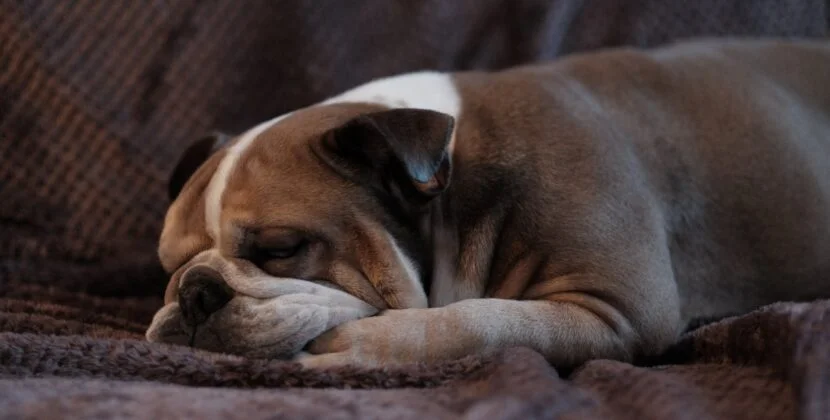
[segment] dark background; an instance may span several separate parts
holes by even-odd
[[[166,280],[156,261],[155,246],[167,202],[165,190],[167,176],[179,154],[196,136],[215,128],[236,132],[260,121],[309,104],[376,77],[422,69],[496,69],[527,62],[551,59],[574,52],[621,45],[652,46],[687,37],[724,35],[827,36],[828,0],[677,0],[597,1],[471,0],[460,1],[346,0],[218,0],[132,1],[0,0],[0,277],[0,294],[36,286],[106,296],[160,296]]]

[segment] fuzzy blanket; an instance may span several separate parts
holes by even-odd
[[[627,0],[279,0],[140,0],[130,1],[0,0],[0,418],[216,418],[423,418],[777,418],[830,418],[830,303],[782,304],[692,331],[665,357],[635,366],[607,361],[594,361],[573,372],[556,372],[528,349],[512,349],[495,356],[392,371],[300,371],[296,365],[232,357],[143,342],[142,333],[159,305],[166,280],[155,255],[155,245],[166,205],[165,182],[181,151],[197,136],[214,129],[236,131],[377,77],[421,69],[493,69],[554,58],[568,53],[622,45],[648,47],[683,38],[717,35],[827,37],[830,24],[830,0]]]
[[[606,360],[591,361],[573,372],[556,372],[535,352],[519,347],[488,358],[474,357],[436,365],[404,367],[392,370],[357,370],[346,368],[323,371],[304,370],[289,362],[253,360],[142,341],[142,331],[158,303],[155,299],[104,299],[45,290],[15,288],[0,301],[0,343],[0,413],[5,418],[259,418],[413,418],[538,419],[556,418],[653,419],[703,418],[744,419],[822,419],[830,417],[830,301],[796,304],[776,304],[741,317],[727,319],[693,330],[661,358],[638,366]]]

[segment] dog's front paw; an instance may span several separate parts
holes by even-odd
[[[421,361],[427,361],[425,334],[426,325],[421,322],[421,309],[408,310],[389,310],[377,316],[347,322],[326,332],[313,340],[306,348],[307,353],[295,359],[307,368],[323,368],[347,365],[362,367],[384,367]]]
[[[228,309],[217,316],[214,328],[224,332],[227,338],[224,343],[227,348],[239,346],[236,352],[251,357],[277,358],[284,359],[290,358],[302,350],[308,342],[326,331],[344,323],[374,314],[376,309],[355,298],[347,299],[340,299],[336,296],[305,293],[297,293],[281,296],[267,300],[259,300],[240,298],[231,302]]]

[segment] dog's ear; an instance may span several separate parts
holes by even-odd
[[[170,201],[173,201],[180,193],[184,185],[196,171],[206,160],[231,139],[231,136],[220,132],[213,132],[198,139],[185,150],[171,174],[168,184],[168,194]]]
[[[322,138],[319,156],[343,176],[385,191],[399,198],[425,202],[438,195],[449,186],[452,164],[448,148],[453,132],[454,118],[450,115],[428,110],[403,108],[377,112],[359,116],[338,127],[327,132]]]

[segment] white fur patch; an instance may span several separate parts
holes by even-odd
[[[406,306],[410,308],[424,308],[428,307],[428,301],[422,285],[421,278],[413,262],[405,255],[397,244],[394,238],[387,232],[386,234],[390,245],[405,273],[407,277],[409,287],[412,293],[407,293],[406,298]]]
[[[461,111],[462,101],[454,82],[450,74],[430,71],[424,71],[399,75],[378,79],[357,87],[324,101],[322,105],[328,104],[358,102],[377,104],[393,109],[404,108],[411,108],[431,110],[450,115],[458,121]],[[451,154],[454,147],[455,139],[455,129],[451,139],[449,150]]]
[[[220,221],[222,198],[228,182],[231,173],[241,155],[254,141],[259,135],[283,119],[291,114],[285,114],[260,124],[244,133],[227,151],[211,179],[206,191],[205,200],[205,217],[208,233],[214,241],[214,246],[218,248],[220,242],[221,225]]]

